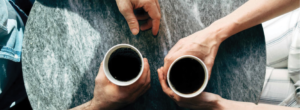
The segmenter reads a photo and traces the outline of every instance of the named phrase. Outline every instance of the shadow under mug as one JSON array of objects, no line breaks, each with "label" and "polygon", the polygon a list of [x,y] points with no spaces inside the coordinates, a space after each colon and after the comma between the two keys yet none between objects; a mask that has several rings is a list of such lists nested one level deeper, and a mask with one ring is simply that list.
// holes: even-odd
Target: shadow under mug
[{"label": "shadow under mug", "polygon": [[[181,97],[187,98],[191,98],[196,96],[200,94],[205,88],[207,86],[208,80],[208,71],[206,66],[203,61],[196,57],[192,55],[185,55],[183,56],[182,56],[178,58],[170,65],[167,75],[167,81],[172,91],[176,94]],[[173,66],[174,68],[174,64],[175,64],[179,61],[183,59],[186,59],[184,58],[189,58],[197,61],[197,62],[201,64],[201,67],[198,68],[203,68],[204,73],[202,74],[204,74],[204,78],[201,86],[195,91],[191,93],[183,93],[175,89],[174,83],[173,85],[170,79],[170,72],[172,68]],[[185,73],[181,73],[179,74],[183,74]],[[183,81],[178,81],[181,82]],[[201,74],[200,72],[199,74]]]},{"label": "shadow under mug", "polygon": [[[116,45],[109,49],[107,53],[105,54],[103,64],[104,62],[103,69],[104,67],[104,72],[106,76],[109,80],[110,81],[115,84],[119,86],[126,86],[130,85],[134,83],[139,79],[142,74],[144,69],[144,65],[143,58],[139,50],[133,46],[128,44],[120,44]],[[139,58],[141,62],[141,67],[139,72],[138,75],[131,79],[127,81],[122,81],[115,78],[114,78],[109,70],[108,64],[111,56],[116,50],[120,49],[123,48],[127,49],[125,48],[130,49],[131,49],[138,54]],[[124,74],[126,74],[125,72]]]}]

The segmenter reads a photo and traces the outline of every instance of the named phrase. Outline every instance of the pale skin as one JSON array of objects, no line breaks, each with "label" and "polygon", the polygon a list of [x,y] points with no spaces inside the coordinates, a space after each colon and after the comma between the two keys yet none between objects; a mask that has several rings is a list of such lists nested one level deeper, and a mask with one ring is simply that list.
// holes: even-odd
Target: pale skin
[{"label": "pale skin", "polygon": [[[261,23],[265,21],[290,11],[299,7],[299,0],[250,0],[227,16],[216,21],[208,27],[191,35],[181,39],[169,52],[164,61],[164,66],[157,70],[160,83],[164,92],[178,104],[179,106],[194,109],[217,110],[292,110],[296,110],[295,108],[291,108],[278,106],[261,104],[257,105],[253,103],[245,102],[240,102],[224,99],[218,95],[206,92],[201,93],[200,95],[193,98],[182,98],[173,93],[173,91],[166,85],[166,73],[171,63],[180,56],[185,55],[193,55],[199,57],[207,65],[210,74],[220,43],[232,35],[246,29]],[[108,80],[105,75],[102,68],[103,68],[102,63],[97,76],[95,79],[95,87],[93,99],[77,107],[73,108],[73,110],[112,110],[120,108],[130,103],[134,102],[134,100],[146,92],[150,86],[150,72],[148,60],[144,59],[145,68],[143,74],[137,82],[132,85],[122,87],[115,85]],[[157,0],[116,0],[119,10],[126,20],[133,35],[137,35],[140,30],[145,30],[152,29],[152,34],[157,36],[161,16],[160,12],[160,8]],[[138,15],[133,14],[135,9],[143,9],[146,13]],[[147,20],[147,23],[140,26],[137,20]]]},{"label": "pale skin", "polygon": [[167,86],[166,81],[166,77],[169,67],[174,60],[181,56],[186,55],[193,55],[203,60],[207,67],[210,75],[218,49],[220,45],[224,40],[237,33],[241,31],[256,25],[280,15],[293,10],[300,7],[299,0],[250,0],[230,14],[214,22],[210,26],[191,35],[181,39],[176,43],[168,53],[164,60],[164,66],[157,70],[159,77],[160,83],[164,92],[180,106],[192,109],[219,110],[280,110],[296,110],[296,108],[292,108],[272,105],[260,104],[257,105],[253,103],[247,102],[240,102],[228,100],[224,99],[218,95],[210,93],[204,92],[197,96],[193,98],[183,98],[177,95]]}]

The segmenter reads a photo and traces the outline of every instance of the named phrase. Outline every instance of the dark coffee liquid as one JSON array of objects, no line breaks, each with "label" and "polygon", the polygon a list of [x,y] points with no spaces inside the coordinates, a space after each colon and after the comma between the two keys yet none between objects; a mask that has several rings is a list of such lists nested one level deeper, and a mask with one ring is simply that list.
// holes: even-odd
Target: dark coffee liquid
[{"label": "dark coffee liquid", "polygon": [[128,81],[138,76],[139,73],[141,69],[141,63],[142,63],[139,56],[135,51],[130,48],[120,48],[113,52],[110,57],[108,63],[108,68],[112,76],[116,79],[122,81]]},{"label": "dark coffee liquid", "polygon": [[170,71],[170,81],[175,89],[181,93],[187,94],[195,92],[201,87],[204,82],[205,76],[205,72],[201,64],[197,61],[193,59],[189,58],[184,58],[182,59],[181,59],[174,64]]}]

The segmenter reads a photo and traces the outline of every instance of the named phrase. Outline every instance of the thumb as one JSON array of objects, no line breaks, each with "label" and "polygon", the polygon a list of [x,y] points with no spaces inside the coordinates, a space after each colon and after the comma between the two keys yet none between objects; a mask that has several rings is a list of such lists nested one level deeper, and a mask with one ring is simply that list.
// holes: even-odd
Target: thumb
[{"label": "thumb", "polygon": [[97,76],[96,77],[96,82],[97,80],[101,81],[106,80],[106,76],[104,72],[103,65],[104,65],[102,60]]},{"label": "thumb", "polygon": [[132,33],[132,34],[137,35],[139,32],[139,26],[138,21],[134,13],[133,8],[133,7],[130,1],[126,0],[118,0],[117,3],[120,13],[123,15],[127,22],[130,29]]}]

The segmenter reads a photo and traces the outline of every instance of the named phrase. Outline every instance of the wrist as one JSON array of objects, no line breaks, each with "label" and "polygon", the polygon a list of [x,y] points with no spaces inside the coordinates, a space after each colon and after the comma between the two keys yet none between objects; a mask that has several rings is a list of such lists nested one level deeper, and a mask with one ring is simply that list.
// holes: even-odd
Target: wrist
[{"label": "wrist", "polygon": [[90,110],[109,110],[107,105],[102,102],[101,100],[96,100],[98,99],[93,98],[90,102],[89,106]]},{"label": "wrist", "polygon": [[222,97],[218,95],[217,101],[215,101],[216,108],[213,110],[227,110],[225,109],[226,107],[227,100],[222,98]]},{"label": "wrist", "polygon": [[91,109],[89,110],[115,110],[125,105],[122,103],[115,102],[111,102],[100,100],[94,98],[90,101],[91,103],[90,102],[90,107]]},{"label": "wrist", "polygon": [[89,103],[88,110],[102,110],[101,107],[101,105],[97,104],[98,103],[94,101],[96,100],[92,99]]},{"label": "wrist", "polygon": [[208,27],[206,28],[212,32],[210,33],[213,33],[216,38],[217,39],[221,42],[222,42],[231,36],[235,34],[237,30],[238,24],[234,22],[231,21],[233,20],[227,20],[226,18],[222,18],[214,22]]},{"label": "wrist", "polygon": [[78,106],[71,109],[69,110],[103,110],[98,106],[97,105],[93,100],[93,99],[83,104]]},{"label": "wrist", "polygon": [[224,99],[220,99],[217,103],[218,109],[215,110],[242,110],[240,109],[247,110],[255,110],[254,108],[257,106],[253,103],[245,102],[241,102],[235,101]]}]

